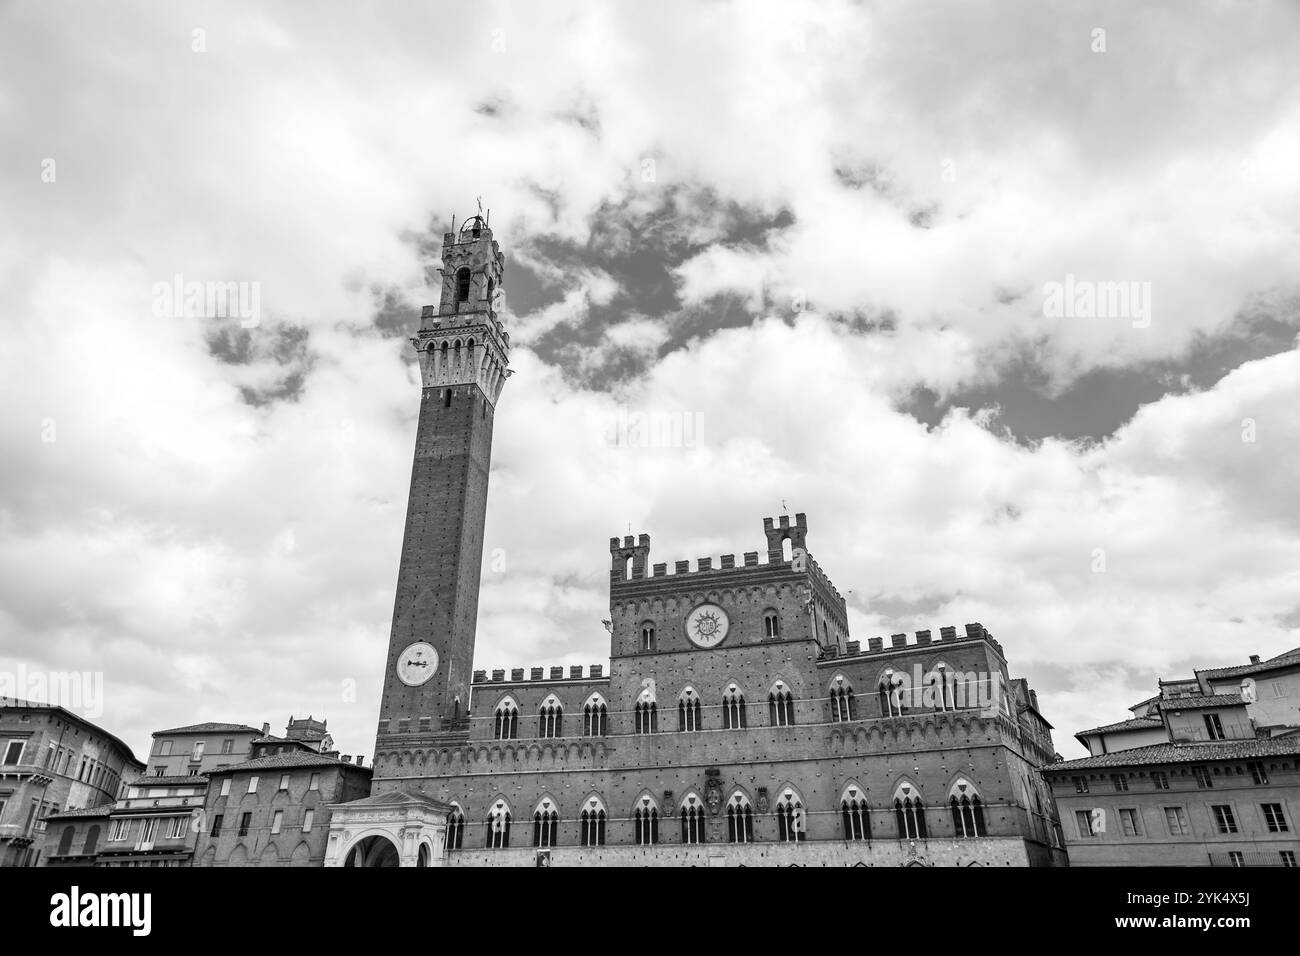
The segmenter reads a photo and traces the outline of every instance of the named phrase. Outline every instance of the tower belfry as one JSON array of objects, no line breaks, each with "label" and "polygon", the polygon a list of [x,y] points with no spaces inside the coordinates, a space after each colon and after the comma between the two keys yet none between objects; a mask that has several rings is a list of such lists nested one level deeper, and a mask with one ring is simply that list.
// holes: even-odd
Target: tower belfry
[{"label": "tower belfry", "polygon": [[463,733],[473,661],[495,405],[508,375],[509,336],[498,317],[505,260],[484,217],[474,214],[456,230],[444,234],[439,304],[422,308],[420,328],[411,341],[418,355],[422,391],[406,520],[377,738],[377,752],[422,736]]}]

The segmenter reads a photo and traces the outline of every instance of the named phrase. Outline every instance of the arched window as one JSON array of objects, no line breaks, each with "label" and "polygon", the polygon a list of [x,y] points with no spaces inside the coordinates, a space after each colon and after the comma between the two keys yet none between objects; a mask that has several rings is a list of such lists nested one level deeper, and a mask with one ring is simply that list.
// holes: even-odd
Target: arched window
[{"label": "arched window", "polygon": [[635,826],[635,841],[637,845],[644,846],[656,845],[659,841],[658,834],[659,813],[657,804],[649,794],[643,794],[638,800],[634,808],[633,815]]},{"label": "arched window", "polygon": [[635,733],[640,734],[649,734],[657,732],[657,703],[652,683],[642,689],[634,705]]},{"label": "arched window", "polygon": [[449,851],[462,849],[465,823],[465,817],[459,805],[453,802],[451,811],[448,816],[446,842],[446,847]]},{"label": "arched window", "polygon": [[100,826],[94,825],[89,828],[84,842],[83,849],[83,854],[92,854],[96,851],[100,833]]},{"label": "arched window", "polygon": [[769,711],[769,721],[772,726],[789,726],[795,724],[794,707],[794,698],[788,687],[781,681],[777,681],[770,690],[768,699]]},{"label": "arched window", "polygon": [[735,791],[727,803],[726,813],[728,822],[728,838],[730,843],[753,843],[753,812],[748,798],[742,791]]},{"label": "arched window", "polygon": [[584,704],[583,721],[583,736],[605,736],[607,732],[607,718],[608,710],[607,705],[602,696],[597,693],[593,693]]},{"label": "arched window", "polygon": [[769,608],[763,612],[763,635],[765,639],[772,639],[779,637],[779,617],[776,610]]},{"label": "arched window", "polygon": [[955,836],[959,838],[987,836],[982,805],[976,789],[966,778],[959,778],[950,790],[949,800]]},{"label": "arched window", "polygon": [[656,650],[656,634],[653,622],[647,621],[642,623],[640,630],[640,649],[644,652],[650,652]]},{"label": "arched window", "polygon": [[902,716],[906,710],[901,690],[903,679],[891,668],[885,670],[881,676],[879,689],[881,716],[888,717]]},{"label": "arched window", "polygon": [[842,674],[837,674],[831,684],[829,694],[832,722],[844,722],[856,720],[855,701],[852,686]]},{"label": "arched window", "polygon": [[776,805],[776,813],[778,825],[778,839],[783,842],[797,842],[807,840],[807,815],[800,796],[790,787],[786,787],[778,799]]},{"label": "arched window", "polygon": [[705,830],[706,810],[705,805],[696,794],[692,793],[682,800],[680,812],[681,832],[681,844],[701,844],[706,842]]},{"label": "arched window", "polygon": [[870,816],[864,793],[856,783],[850,783],[844,790],[841,797],[841,810],[844,833],[844,839],[848,841],[871,840]]},{"label": "arched window", "polygon": [[508,806],[504,800],[497,800],[488,813],[487,822],[487,837],[486,846],[493,849],[508,848],[511,828],[511,814]]},{"label": "arched window", "polygon": [[495,291],[495,282],[490,276],[487,281],[486,296],[486,300],[492,305]]},{"label": "arched window", "polygon": [[456,303],[468,301],[470,296],[471,278],[471,272],[469,268],[463,267],[456,272]]},{"label": "arched window", "polygon": [[927,677],[927,704],[939,711],[950,711],[956,709],[955,694],[955,686],[956,674],[944,661],[938,661]]},{"label": "arched window", "polygon": [[701,716],[701,702],[698,694],[692,687],[688,687],[680,694],[678,710],[680,732],[695,732],[702,729]]},{"label": "arched window", "polygon": [[563,736],[562,727],[563,710],[558,698],[550,694],[543,702],[539,710],[539,723],[538,736],[542,738],[555,738]]},{"label": "arched window", "polygon": [[593,796],[588,799],[580,815],[581,842],[583,846],[605,846],[606,816],[605,807],[599,798]]},{"label": "arched window", "polygon": [[500,740],[518,738],[518,707],[512,698],[506,697],[497,706],[494,718],[494,738]]},{"label": "arched window", "polygon": [[723,729],[738,729],[747,727],[747,719],[745,703],[743,694],[736,685],[732,683],[724,693],[722,702],[723,720]]},{"label": "arched window", "polygon": [[65,856],[71,853],[72,844],[75,836],[75,827],[70,825],[65,827],[61,835],[57,850],[57,855],[61,856]]},{"label": "arched window", "polygon": [[926,835],[926,826],[924,805],[918,790],[910,784],[905,782],[899,785],[895,792],[894,803],[899,839],[924,839]]},{"label": "arched window", "polygon": [[553,847],[557,845],[558,825],[558,809],[552,800],[548,797],[544,797],[539,803],[534,813],[533,820],[533,847]]}]

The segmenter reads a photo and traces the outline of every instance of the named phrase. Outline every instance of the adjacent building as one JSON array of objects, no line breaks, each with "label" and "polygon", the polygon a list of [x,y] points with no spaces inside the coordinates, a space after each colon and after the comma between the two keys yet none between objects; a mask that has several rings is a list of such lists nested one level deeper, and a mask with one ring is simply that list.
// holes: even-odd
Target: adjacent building
[{"label": "adjacent building", "polygon": [[1159,694],[1133,706],[1129,719],[1083,731],[1076,735],[1091,756],[1053,764],[1042,770],[1057,800],[1072,866],[1296,866],[1300,850],[1296,814],[1300,809],[1300,652],[1299,648],[1265,661],[1253,656],[1248,664],[1195,671],[1192,678],[1159,682]]},{"label": "adjacent building", "polygon": [[0,866],[38,865],[47,839],[48,822],[52,815],[111,803],[121,791],[123,780],[136,776],[145,768],[124,742],[87,720],[59,706],[0,697]]}]

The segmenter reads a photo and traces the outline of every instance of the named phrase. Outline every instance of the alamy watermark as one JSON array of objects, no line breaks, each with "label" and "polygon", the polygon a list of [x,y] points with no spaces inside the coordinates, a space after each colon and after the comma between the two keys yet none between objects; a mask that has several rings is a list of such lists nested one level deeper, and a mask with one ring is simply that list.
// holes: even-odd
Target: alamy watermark
[{"label": "alamy watermark", "polygon": [[177,273],[171,282],[156,282],[151,289],[153,314],[160,318],[238,318],[242,328],[249,329],[260,325],[260,283],[255,281],[186,281],[182,274]]},{"label": "alamy watermark", "polygon": [[1077,279],[1072,273],[1066,275],[1064,282],[1050,281],[1043,285],[1043,315],[1048,318],[1070,318],[1129,319],[1133,328],[1146,328],[1150,326],[1152,314],[1151,283],[1135,281],[1094,281]]},{"label": "alamy watermark", "polygon": [[977,709],[989,714],[1008,711],[1006,692],[1001,672],[963,671],[941,663],[927,671],[918,664],[914,665],[910,674],[904,670],[886,670],[881,681],[889,716],[899,716],[913,709],[944,710],[958,710]]},{"label": "alamy watermark", "polygon": [[621,405],[613,415],[593,415],[589,423],[598,443],[607,447],[633,449],[695,449],[700,441],[703,415],[699,412],[675,411],[644,411]]},{"label": "alamy watermark", "polygon": [[89,719],[95,719],[103,716],[103,672],[75,672],[31,670],[21,663],[13,670],[0,670],[0,705],[11,700],[62,706]]}]

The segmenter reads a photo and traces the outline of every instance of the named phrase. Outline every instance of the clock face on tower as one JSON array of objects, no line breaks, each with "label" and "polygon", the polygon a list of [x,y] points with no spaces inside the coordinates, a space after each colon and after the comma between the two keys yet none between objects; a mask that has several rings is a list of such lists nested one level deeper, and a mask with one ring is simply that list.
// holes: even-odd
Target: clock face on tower
[{"label": "clock face on tower", "polygon": [[427,642],[416,642],[405,648],[397,660],[396,671],[400,680],[409,686],[418,686],[428,681],[436,672],[439,662],[439,657],[435,648]]},{"label": "clock face on tower", "polygon": [[686,619],[685,625],[687,637],[694,645],[703,649],[711,649],[722,643],[728,633],[729,621],[727,613],[718,605],[706,603],[698,606],[690,612]]}]

